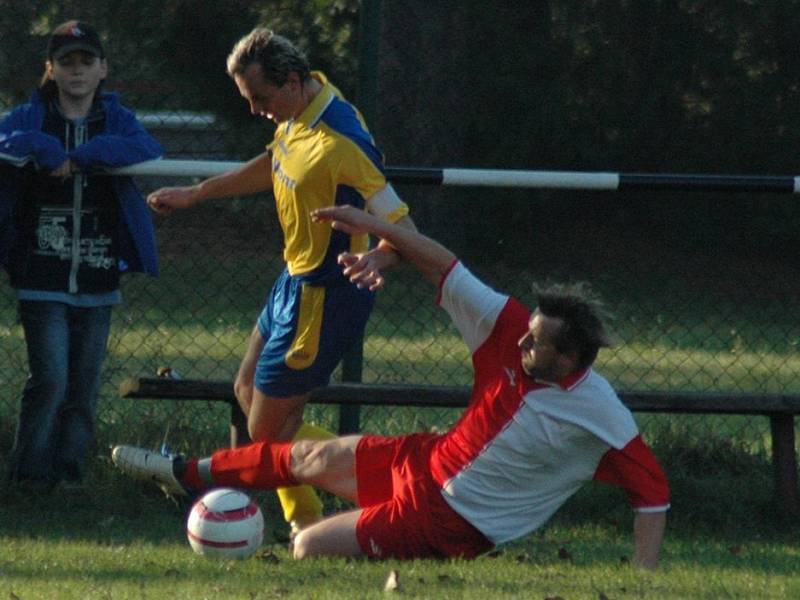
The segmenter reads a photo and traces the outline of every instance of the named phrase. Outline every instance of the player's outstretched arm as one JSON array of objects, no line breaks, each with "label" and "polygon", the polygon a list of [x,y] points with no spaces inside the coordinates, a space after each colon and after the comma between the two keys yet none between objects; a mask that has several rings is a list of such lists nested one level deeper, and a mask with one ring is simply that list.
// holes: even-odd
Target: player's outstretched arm
[{"label": "player's outstretched arm", "polygon": [[[312,219],[317,222],[330,221],[333,228],[349,234],[359,234],[368,233],[385,240],[400,253],[403,259],[413,264],[431,282],[438,285],[456,258],[453,253],[436,241],[420,233],[414,229],[387,222],[368,213],[350,206],[335,206],[318,209],[312,212]],[[345,264],[345,275],[351,275],[349,265]]]},{"label": "player's outstretched arm", "polygon": [[634,534],[635,552],[633,562],[635,566],[650,570],[657,569],[666,522],[666,512],[638,512],[635,517],[633,526]]},{"label": "player's outstretched arm", "polygon": [[269,154],[265,152],[249,161],[237,169],[212,177],[192,186],[161,188],[148,195],[147,200],[149,206],[158,213],[169,214],[174,210],[188,208],[201,201],[205,200],[247,195],[271,189],[272,185],[270,159]]}]

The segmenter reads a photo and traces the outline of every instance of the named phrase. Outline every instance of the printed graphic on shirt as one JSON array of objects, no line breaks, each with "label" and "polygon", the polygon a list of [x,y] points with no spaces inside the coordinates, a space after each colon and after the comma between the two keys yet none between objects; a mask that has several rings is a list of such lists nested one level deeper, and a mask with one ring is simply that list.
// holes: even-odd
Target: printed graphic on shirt
[{"label": "printed graphic on shirt", "polygon": [[[73,208],[44,206],[40,213],[36,231],[37,247],[33,251],[34,255],[46,257],[53,257],[63,261],[72,261],[73,225]],[[79,259],[80,263],[91,268],[108,270],[115,266],[115,261],[111,251],[112,241],[107,235],[100,234],[92,237],[92,215],[94,211],[84,210],[80,212],[82,223],[85,219],[88,226],[82,229],[90,235],[80,237]]]}]

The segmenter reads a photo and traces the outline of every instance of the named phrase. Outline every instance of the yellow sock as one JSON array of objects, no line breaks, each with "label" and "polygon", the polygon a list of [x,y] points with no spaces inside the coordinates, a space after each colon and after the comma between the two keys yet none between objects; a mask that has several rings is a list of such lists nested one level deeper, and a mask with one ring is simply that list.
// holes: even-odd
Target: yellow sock
[{"label": "yellow sock", "polygon": [[[277,488],[277,495],[283,510],[285,520],[289,522],[296,521],[302,524],[308,523],[318,520],[322,515],[322,502],[312,487],[307,484],[289,488]],[[322,440],[336,438],[334,434],[320,427],[303,423],[294,437],[294,440],[303,439]]]}]

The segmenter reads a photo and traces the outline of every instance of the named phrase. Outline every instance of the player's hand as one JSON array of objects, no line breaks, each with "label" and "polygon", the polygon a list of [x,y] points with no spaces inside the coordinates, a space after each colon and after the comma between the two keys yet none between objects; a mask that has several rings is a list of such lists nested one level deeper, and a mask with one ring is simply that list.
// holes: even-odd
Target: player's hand
[{"label": "player's hand", "polygon": [[341,206],[334,206],[317,209],[311,212],[312,221],[317,222],[330,222],[333,229],[341,231],[350,235],[360,235],[370,232],[370,225],[377,219],[365,211],[361,210],[349,205],[343,205]]},{"label": "player's hand", "polygon": [[198,190],[196,186],[188,186],[186,187],[166,187],[157,190],[148,195],[147,202],[151,209],[160,214],[169,214],[176,209],[182,209],[190,207],[199,200],[198,194]]},{"label": "player's hand", "polygon": [[373,292],[384,286],[385,279],[381,271],[396,264],[398,260],[395,254],[390,250],[378,247],[367,252],[355,254],[344,252],[338,256],[338,263],[343,266],[343,274],[360,289],[368,289]]}]

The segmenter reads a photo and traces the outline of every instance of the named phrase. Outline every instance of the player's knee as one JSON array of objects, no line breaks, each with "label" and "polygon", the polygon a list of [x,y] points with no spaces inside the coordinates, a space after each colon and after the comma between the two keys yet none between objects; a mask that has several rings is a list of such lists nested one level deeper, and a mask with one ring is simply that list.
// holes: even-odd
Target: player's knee
[{"label": "player's knee", "polygon": [[293,558],[297,560],[305,558],[314,555],[313,533],[309,534],[309,530],[301,530],[295,537],[293,541]]},{"label": "player's knee", "polygon": [[319,472],[321,468],[324,469],[324,464],[319,450],[320,442],[309,440],[298,440],[293,443],[291,454],[292,460],[292,471],[298,476],[302,478]]}]

